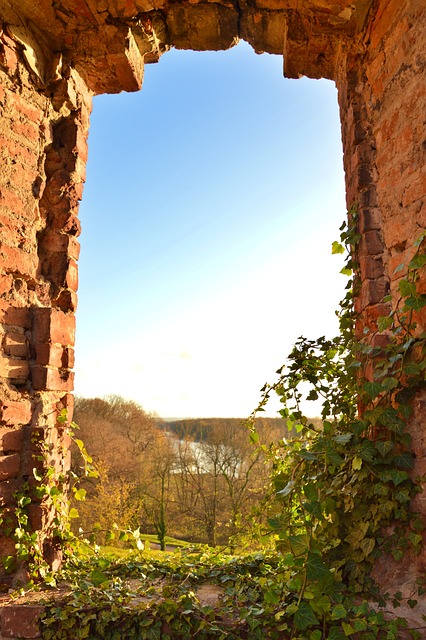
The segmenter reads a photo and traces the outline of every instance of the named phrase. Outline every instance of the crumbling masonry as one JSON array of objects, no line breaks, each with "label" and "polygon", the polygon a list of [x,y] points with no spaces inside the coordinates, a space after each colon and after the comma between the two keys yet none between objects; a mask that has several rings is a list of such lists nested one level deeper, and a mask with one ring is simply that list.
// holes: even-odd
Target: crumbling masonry
[{"label": "crumbling masonry", "polygon": [[[59,471],[68,469],[67,439],[55,418],[64,406],[72,415],[73,357],[80,224],[77,213],[83,190],[92,95],[140,90],[145,63],[155,63],[167,49],[220,50],[234,46],[241,37],[257,51],[283,55],[285,77],[331,78],[338,85],[348,206],[358,202],[362,237],[359,249],[362,285],[357,304],[363,323],[371,326],[385,310],[380,300],[388,292],[395,294],[400,274],[393,271],[412,251],[414,240],[426,226],[426,212],[422,207],[425,190],[424,143],[425,89],[424,68],[426,4],[423,0],[0,0],[0,505],[10,511],[13,493],[27,481],[36,482],[32,472],[41,443],[46,443],[49,461]],[[426,395],[416,397],[411,428],[416,459],[416,474],[426,474]],[[41,500],[30,505],[30,523],[40,536],[47,559],[55,566],[60,560],[50,536],[51,515]],[[0,556],[14,555],[14,542],[0,531]],[[425,555],[411,560],[409,571],[422,570]],[[5,574],[0,563],[0,583],[7,589],[14,577]],[[426,517],[426,493],[419,495],[417,506]]]}]

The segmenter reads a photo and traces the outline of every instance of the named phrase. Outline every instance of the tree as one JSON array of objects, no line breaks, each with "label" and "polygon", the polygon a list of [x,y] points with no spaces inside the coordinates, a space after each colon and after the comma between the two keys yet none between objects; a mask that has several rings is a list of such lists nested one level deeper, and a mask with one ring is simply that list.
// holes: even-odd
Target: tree
[{"label": "tree", "polygon": [[102,399],[77,398],[74,413],[74,420],[79,425],[81,436],[94,459],[103,459],[110,471],[110,475],[125,476],[132,482],[139,484],[143,470],[145,453],[152,446],[158,432],[160,423],[158,416],[146,412],[139,404],[116,395],[112,395]]}]

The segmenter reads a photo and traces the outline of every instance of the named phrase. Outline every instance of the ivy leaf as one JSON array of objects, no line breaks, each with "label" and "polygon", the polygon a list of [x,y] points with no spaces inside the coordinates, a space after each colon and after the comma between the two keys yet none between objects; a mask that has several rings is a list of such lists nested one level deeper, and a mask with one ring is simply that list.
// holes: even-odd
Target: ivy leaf
[{"label": "ivy leaf", "polygon": [[404,366],[403,370],[406,375],[418,375],[422,372],[422,368],[419,364],[411,362],[409,363],[408,363]]},{"label": "ivy leaf", "polygon": [[312,501],[316,501],[318,498],[318,490],[316,486],[312,483],[308,483],[310,484],[305,485],[303,490],[305,495],[308,500]]},{"label": "ivy leaf", "polygon": [[426,230],[423,230],[416,239],[413,244],[416,248],[420,246],[425,238],[426,238]]},{"label": "ivy leaf", "polygon": [[351,268],[347,267],[343,267],[340,271],[340,272],[342,275],[351,276],[353,272]]},{"label": "ivy leaf", "polygon": [[344,462],[344,461],[343,457],[339,455],[336,451],[332,449],[328,449],[326,453],[327,462],[332,465],[337,467],[341,466]]},{"label": "ivy leaf", "polygon": [[375,446],[376,448],[379,452],[382,457],[385,457],[394,447],[394,443],[390,441],[376,441]]},{"label": "ivy leaf", "polygon": [[426,294],[422,294],[418,296],[413,296],[406,299],[404,305],[404,310],[409,310],[420,311],[426,304]]},{"label": "ivy leaf", "polygon": [[414,462],[412,454],[407,451],[396,454],[393,461],[395,465],[400,468],[409,470],[413,468]]},{"label": "ivy leaf", "polygon": [[384,390],[381,384],[374,382],[367,382],[362,385],[362,388],[367,395],[372,399],[375,399]]},{"label": "ivy leaf", "polygon": [[372,462],[376,454],[375,455],[376,449],[374,443],[367,439],[364,439],[361,446],[360,456],[364,461],[368,462]]},{"label": "ivy leaf", "polygon": [[397,486],[409,478],[408,474],[404,471],[402,471],[395,469],[387,469],[380,474],[380,479],[381,477],[382,482],[387,482],[392,481],[395,486]]},{"label": "ivy leaf", "polygon": [[361,470],[363,461],[359,456],[354,456],[353,460],[352,461],[352,469],[355,471]]},{"label": "ivy leaf", "polygon": [[385,389],[386,391],[390,391],[394,389],[398,386],[398,379],[394,377],[385,377],[382,381],[382,385]]},{"label": "ivy leaf", "polygon": [[76,508],[71,508],[68,515],[70,519],[75,519],[79,517],[79,516],[78,512]]},{"label": "ivy leaf", "polygon": [[251,431],[250,434],[250,440],[252,444],[255,444],[259,442],[259,435],[257,431]]},{"label": "ivy leaf", "polygon": [[404,471],[402,471],[395,469],[390,469],[389,472],[390,478],[395,486],[397,486],[409,478],[408,474]]},{"label": "ivy leaf", "polygon": [[361,541],[360,545],[360,549],[361,548],[365,556],[366,557],[371,554],[375,546],[375,540],[372,538],[365,538]]},{"label": "ivy leaf", "polygon": [[339,627],[331,627],[328,635],[327,640],[346,640],[346,637],[343,632]]},{"label": "ivy leaf", "polygon": [[410,269],[419,269],[426,265],[426,254],[419,254],[415,256],[414,256],[408,265]]},{"label": "ivy leaf", "polygon": [[86,496],[87,491],[83,488],[79,488],[81,489],[75,490],[74,494],[74,498],[78,501],[84,501]]},{"label": "ivy leaf", "polygon": [[319,501],[313,501],[311,502],[306,502],[304,503],[304,507],[308,513],[318,519],[321,519],[322,515],[322,510],[321,505]]},{"label": "ivy leaf", "polygon": [[381,413],[378,423],[382,425],[397,433],[401,433],[404,428],[404,423],[399,416],[397,410],[392,407],[385,407]]},{"label": "ivy leaf", "polygon": [[321,597],[316,597],[312,600],[311,605],[315,612],[321,615],[328,612],[331,607],[330,597],[326,595],[322,595]]},{"label": "ivy leaf", "polygon": [[300,457],[301,457],[305,460],[309,461],[313,461],[317,460],[317,455],[314,453],[305,449],[301,449],[299,452]]},{"label": "ivy leaf", "polygon": [[311,580],[317,580],[321,579],[330,573],[329,569],[326,566],[318,555],[310,553],[306,565],[307,577]]},{"label": "ivy leaf", "polygon": [[342,604],[338,604],[332,609],[331,614],[331,619],[334,620],[339,620],[347,617],[347,612],[345,608]]},{"label": "ivy leaf", "polygon": [[334,438],[334,440],[338,443],[343,444],[347,444],[351,439],[353,434],[351,433],[343,433],[345,434],[336,435]]},{"label": "ivy leaf", "polygon": [[305,602],[301,602],[299,606],[297,611],[294,616],[294,623],[296,628],[300,630],[305,630],[311,626],[318,625],[319,622],[314,612],[309,604]]},{"label": "ivy leaf", "polygon": [[348,637],[354,633],[355,633],[355,631],[351,624],[343,622],[342,623],[342,628],[344,632],[346,637]]},{"label": "ivy leaf", "polygon": [[393,320],[391,316],[379,316],[377,320],[377,325],[380,332],[384,331],[392,326]]},{"label": "ivy leaf", "polygon": [[332,255],[339,254],[343,254],[345,250],[344,246],[340,243],[337,241],[333,241],[332,246]]},{"label": "ivy leaf", "polygon": [[402,296],[404,297],[415,296],[416,294],[416,288],[415,283],[413,283],[405,279],[401,279],[398,284],[399,290]]},{"label": "ivy leaf", "polygon": [[309,546],[308,537],[305,535],[300,534],[300,535],[289,536],[289,540],[294,554],[296,556],[300,556],[305,554],[309,550]]},{"label": "ivy leaf", "polygon": [[37,469],[36,468],[32,468],[34,469],[32,470],[34,478],[39,482],[41,482],[43,478],[42,477],[39,473]]},{"label": "ivy leaf", "polygon": [[99,586],[104,583],[108,582],[108,578],[103,572],[98,569],[94,569],[90,575],[91,580],[95,586]]},{"label": "ivy leaf", "polygon": [[358,618],[360,619],[355,619],[352,621],[354,629],[354,631],[358,632],[359,631],[363,631],[367,629],[368,624],[366,619],[364,618]]},{"label": "ivy leaf", "polygon": [[364,411],[364,419],[369,420],[372,426],[376,426],[376,425],[382,414],[384,410],[383,407],[378,406],[373,409]]}]

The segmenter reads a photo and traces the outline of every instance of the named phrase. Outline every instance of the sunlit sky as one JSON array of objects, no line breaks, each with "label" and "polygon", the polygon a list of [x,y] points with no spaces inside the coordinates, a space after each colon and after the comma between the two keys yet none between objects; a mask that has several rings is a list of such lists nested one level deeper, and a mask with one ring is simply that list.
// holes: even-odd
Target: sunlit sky
[{"label": "sunlit sky", "polygon": [[281,56],[256,55],[246,43],[225,52],[170,51],[155,65],[147,65],[141,93],[95,97],[91,123],[87,180],[80,212],[82,227],[76,347],[76,394],[91,397],[115,393],[139,402],[145,409],[165,417],[247,417],[257,404],[263,384],[272,380],[298,336],[332,335],[337,325],[334,311],[346,285],[339,258],[331,255],[331,244],[345,215],[341,140],[336,89],[329,81],[283,79]]}]

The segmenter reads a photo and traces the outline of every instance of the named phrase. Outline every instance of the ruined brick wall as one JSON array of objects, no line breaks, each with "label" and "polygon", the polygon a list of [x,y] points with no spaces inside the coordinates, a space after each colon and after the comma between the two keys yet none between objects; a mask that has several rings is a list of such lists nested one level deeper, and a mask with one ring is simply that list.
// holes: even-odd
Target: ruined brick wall
[{"label": "ruined brick wall", "polygon": [[[62,446],[68,444],[55,418],[63,406],[72,409],[73,362],[79,225],[77,211],[83,188],[91,94],[138,90],[142,83],[144,63],[156,61],[171,45],[184,49],[226,49],[244,37],[257,52],[284,53],[284,69],[287,77],[325,77],[336,80],[339,92],[348,206],[359,204],[361,238],[359,251],[362,285],[356,304],[364,325],[373,326],[377,316],[389,311],[380,301],[389,290],[396,299],[398,280],[405,272],[393,273],[396,266],[410,258],[414,240],[426,224],[422,198],[425,192],[424,163],[424,65],[426,10],[423,0],[303,0],[207,0],[106,0],[98,3],[93,0],[0,0],[0,147],[1,161],[0,184],[0,506],[10,511],[13,492],[33,480],[32,470],[41,446],[47,447],[46,467],[52,461],[58,473],[70,464]],[[412,428],[417,473],[426,472],[425,397],[419,396],[416,401]],[[53,562],[56,556],[49,543],[51,514],[36,500],[30,507],[31,523],[40,534],[46,556]],[[14,553],[13,545],[3,524],[0,537],[0,556]],[[425,493],[417,501],[426,518]],[[0,567],[0,582],[7,586],[9,580]]]},{"label": "ruined brick wall", "polygon": [[[38,468],[41,475],[47,464],[53,466],[58,474],[68,469],[69,457],[61,452],[61,446],[68,444],[56,419],[61,408],[72,408],[73,356],[77,280],[78,236],[80,229],[77,217],[78,203],[81,199],[87,150],[86,141],[91,98],[75,71],[50,86],[50,97],[40,88],[40,80],[24,59],[21,44],[3,30],[0,25],[0,151],[1,161],[0,184],[0,504],[3,508],[0,541],[0,556],[14,555],[14,545],[7,533],[14,524],[11,508],[15,490],[23,491],[26,483],[34,484],[33,468]],[[39,498],[29,508],[30,523],[35,531],[44,532],[40,540],[41,547],[48,538],[51,515]],[[0,583],[7,587],[11,580],[0,563]],[[51,562],[55,560],[52,548],[45,544],[45,555]],[[42,450],[46,452],[46,461],[39,460]]]},{"label": "ruined brick wall", "polygon": [[[343,136],[347,203],[349,208],[358,203],[361,238],[358,251],[362,287],[355,305],[361,317],[358,328],[360,336],[365,325],[376,329],[377,316],[387,315],[399,297],[398,281],[406,275],[406,268],[397,268],[402,264],[408,264],[414,253],[414,243],[426,226],[426,208],[424,204],[426,190],[425,149],[425,98],[426,92],[424,55],[425,45],[426,4],[421,0],[388,0],[379,3],[375,14],[358,47],[343,58],[337,76]],[[414,476],[426,475],[426,393],[419,392],[414,402],[414,415],[409,426],[415,459]],[[426,550],[418,559],[411,558],[411,567],[396,565],[388,559],[379,568],[380,582],[401,591],[407,580],[407,589],[426,568]],[[421,492],[413,506],[426,517],[426,492]],[[418,317],[418,330],[424,330],[424,314]],[[383,297],[391,293],[393,301],[388,305],[382,303]],[[420,290],[426,291],[425,276],[419,284]]]}]

